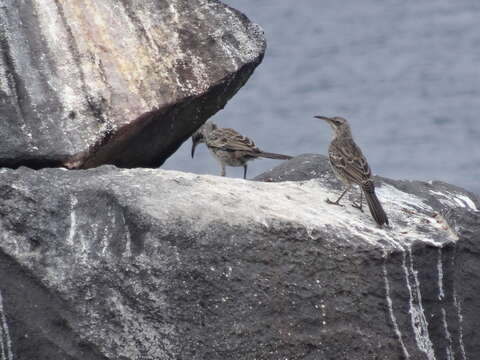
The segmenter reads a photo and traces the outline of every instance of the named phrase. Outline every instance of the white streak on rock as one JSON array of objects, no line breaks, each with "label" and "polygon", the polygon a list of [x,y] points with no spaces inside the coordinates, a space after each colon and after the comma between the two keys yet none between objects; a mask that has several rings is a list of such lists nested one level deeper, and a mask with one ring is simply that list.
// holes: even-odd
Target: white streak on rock
[{"label": "white streak on rock", "polygon": [[475,211],[479,211],[474,202],[468,197],[464,195],[457,194],[456,196],[457,200],[456,198],[457,201],[460,200],[469,207],[473,210]]},{"label": "white streak on rock", "polygon": [[457,294],[455,288],[453,294],[454,305],[457,310],[458,321],[459,325],[459,343],[462,356],[462,360],[467,360],[467,358],[464,344],[463,339],[463,317],[461,308],[461,304],[457,299]]},{"label": "white streak on rock", "polygon": [[122,217],[125,234],[125,250],[123,256],[128,257],[129,257],[132,255],[131,248],[131,236],[128,225],[127,225],[125,217],[123,213],[122,212]]},{"label": "white streak on rock", "polygon": [[438,284],[439,292],[438,299],[441,300],[443,299],[445,295],[444,291],[443,282],[443,273],[442,254],[442,248],[438,248],[437,270],[438,276]]},{"label": "white streak on rock", "polygon": [[[101,241],[102,245],[101,252],[102,256],[108,255],[107,251],[109,244],[109,240],[110,236],[109,235],[115,228],[116,221],[116,217],[114,211],[113,213],[111,207],[108,211],[108,217],[110,220],[110,225],[108,225],[104,226],[103,231],[103,235]],[[125,221],[123,218],[123,222]]]},{"label": "white streak on rock", "polygon": [[[442,320],[445,332],[445,337],[447,341],[446,356],[446,360],[455,360],[453,354],[451,333],[449,332],[448,327],[446,312],[445,308],[442,307],[441,312],[442,310]],[[443,300],[445,296],[443,282],[444,275],[443,271],[442,254],[442,248],[438,248],[437,268],[438,278],[438,285],[439,291],[438,300],[441,301]]]},{"label": "white streak on rock", "polygon": [[74,245],[74,238],[76,233],[77,227],[77,222],[75,210],[75,206],[76,206],[78,202],[77,198],[73,195],[71,195],[70,200],[70,224],[69,233],[67,239],[67,243],[72,246]]},{"label": "white streak on rock", "polygon": [[410,313],[412,326],[417,346],[427,357],[428,360],[436,360],[435,354],[433,349],[433,345],[430,338],[428,328],[428,323],[426,319],[422,303],[420,284],[417,273],[414,269],[411,247],[408,248],[409,264],[407,268],[406,259],[407,255],[405,251],[403,254],[402,267],[403,267],[405,274],[407,286],[409,293]]},{"label": "white streak on rock", "polygon": [[[0,57],[0,90],[4,92],[5,93],[7,97],[11,97],[13,95],[9,85],[9,81],[7,71],[6,73],[7,66],[6,66],[4,57]],[[0,41],[6,41],[4,33],[5,34],[7,33],[7,29],[4,23],[0,22]],[[4,16],[3,13],[0,13],[1,14],[0,18]]]},{"label": "white streak on rock", "polygon": [[103,229],[102,243],[102,247],[101,252],[102,256],[105,256],[108,248],[109,229],[106,225]]},{"label": "white streak on rock", "polygon": [[3,296],[0,290],[0,315],[1,319],[0,334],[1,338],[0,340],[1,350],[1,354],[2,360],[14,360],[12,349],[12,345],[10,336],[7,322],[6,317],[3,306]]},{"label": "white streak on rock", "polygon": [[467,196],[459,193],[444,192],[440,192],[432,190],[430,190],[430,194],[431,193],[440,197],[439,201],[443,204],[452,207],[461,207],[470,209],[474,211],[479,211],[475,204],[473,200]]},{"label": "white streak on rock", "polygon": [[446,352],[447,360],[455,360],[453,356],[452,342],[452,338],[450,333],[448,329],[448,325],[446,316],[446,312],[444,308],[441,309],[442,313],[442,319],[445,332],[445,337],[447,341],[448,345],[447,344]]},{"label": "white streak on rock", "polygon": [[393,303],[390,294],[390,284],[388,278],[388,274],[387,267],[384,261],[383,266],[384,279],[385,283],[386,298],[389,310],[390,317],[396,334],[402,348],[405,359],[408,360],[411,358],[404,344],[402,335],[395,316],[393,308]]}]

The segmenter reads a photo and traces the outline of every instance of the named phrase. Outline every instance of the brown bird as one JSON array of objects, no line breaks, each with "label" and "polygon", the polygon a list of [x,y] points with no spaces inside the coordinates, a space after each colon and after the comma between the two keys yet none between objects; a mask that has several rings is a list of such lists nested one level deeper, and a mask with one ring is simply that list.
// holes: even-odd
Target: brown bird
[{"label": "brown bird", "polygon": [[191,155],[193,159],[196,146],[200,143],[205,143],[212,155],[219,161],[221,168],[221,176],[226,176],[226,166],[239,167],[244,167],[244,179],[246,178],[247,170],[247,162],[254,159],[261,158],[265,158],[285,160],[291,159],[291,156],[261,151],[251,139],[240,134],[232,128],[218,128],[212,121],[208,121],[194,133],[192,137],[192,144]]},{"label": "brown bird", "polygon": [[372,177],[371,170],[366,159],[361,150],[353,140],[351,130],[347,120],[340,117],[335,117],[313,116],[316,118],[324,120],[331,126],[334,132],[334,136],[328,150],[330,163],[332,169],[337,178],[347,186],[344,191],[337,200],[333,202],[327,198],[327,203],[338,205],[346,192],[350,190],[353,184],[359,185],[361,189],[360,196],[360,205],[354,203],[351,205],[362,210],[363,196],[364,193],[371,214],[378,225],[389,224],[387,216],[378,199],[375,192],[375,186]]}]

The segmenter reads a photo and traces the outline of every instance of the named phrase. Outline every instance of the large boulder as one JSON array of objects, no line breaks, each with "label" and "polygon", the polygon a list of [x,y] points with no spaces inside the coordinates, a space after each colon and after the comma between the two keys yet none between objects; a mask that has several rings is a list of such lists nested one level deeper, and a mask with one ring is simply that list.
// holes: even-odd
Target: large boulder
[{"label": "large boulder", "polygon": [[122,167],[159,166],[209,117],[219,110],[245,82],[263,58],[265,43],[262,30],[237,11],[215,0],[131,0],[73,1],[35,0],[31,1],[3,0],[0,10],[0,166],[13,167],[24,165],[36,168],[64,165],[71,168],[89,168],[108,163]]},{"label": "large boulder", "polygon": [[[0,309],[2,348],[8,359],[219,359],[336,359],[362,360],[369,359],[480,359],[478,338],[480,275],[480,201],[475,195],[442,183],[379,181],[378,193],[393,226],[379,229],[369,215],[350,206],[340,207],[327,204],[324,199],[338,195],[333,177],[326,169],[309,181],[260,182],[159,170],[140,169],[130,170],[104,166],[91,170],[68,171],[59,169],[30,170],[26,168],[0,170]],[[320,171],[326,163],[323,157],[305,156],[284,163],[284,171],[302,171],[302,164]]]}]

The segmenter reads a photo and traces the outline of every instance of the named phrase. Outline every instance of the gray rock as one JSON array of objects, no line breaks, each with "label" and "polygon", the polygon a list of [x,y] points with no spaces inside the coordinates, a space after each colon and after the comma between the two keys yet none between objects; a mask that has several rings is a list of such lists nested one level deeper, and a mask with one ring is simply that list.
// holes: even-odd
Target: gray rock
[{"label": "gray rock", "polygon": [[215,0],[105,0],[93,2],[63,1],[29,1],[3,0],[0,11],[0,166],[14,167],[24,165],[36,168],[63,165],[73,168],[88,168],[107,163],[122,167],[159,166],[209,117],[222,108],[225,104],[245,82],[263,58],[265,43],[262,30],[237,11]]},{"label": "gray rock", "polygon": [[[415,228],[426,234],[430,231],[424,227],[434,223],[452,234],[454,242],[439,244],[435,239],[430,243],[426,236],[422,241],[413,240],[410,231],[400,231],[402,239],[396,240],[398,246],[384,255],[383,273],[390,323],[394,329],[403,354],[399,359],[476,359],[480,353],[480,347],[477,340],[477,323],[479,319],[474,308],[480,304],[476,294],[480,292],[480,280],[477,269],[480,265],[478,254],[480,247],[480,199],[477,195],[455,186],[438,181],[399,181],[376,176],[376,183],[380,197],[387,201],[403,202],[401,198],[385,189],[396,189],[412,199],[420,199],[422,205],[418,208],[402,207],[407,217],[415,217],[420,211],[424,215]],[[299,181],[319,179],[326,188],[340,193],[344,186],[333,176],[327,156],[315,154],[303,154],[272,169],[256,177],[254,180],[268,182]],[[397,219],[394,229],[406,220]],[[414,351],[408,347],[407,338]],[[400,304],[396,304],[395,297],[398,297]],[[397,357],[384,357],[389,359]]]},{"label": "gray rock", "polygon": [[[325,204],[325,197],[337,194],[327,173],[306,181],[270,183],[149,169],[124,170],[105,166],[90,170],[68,171],[57,169],[35,171],[24,168],[0,171],[0,310],[2,349],[16,359],[279,359],[391,359],[476,359],[480,357],[478,341],[479,306],[480,202],[476,197],[450,185],[435,183],[379,181],[378,193],[390,218],[392,229],[377,228],[369,215],[349,206],[343,208]],[[321,169],[323,158],[304,156],[300,164]],[[297,158],[290,163],[300,166]]]},{"label": "gray rock", "polygon": [[325,181],[331,180],[332,185],[338,184],[332,175],[328,159],[326,156],[318,154],[302,154],[280,164],[272,169],[261,174],[254,178],[253,180],[269,182],[292,181],[302,181],[320,178],[320,177]]}]

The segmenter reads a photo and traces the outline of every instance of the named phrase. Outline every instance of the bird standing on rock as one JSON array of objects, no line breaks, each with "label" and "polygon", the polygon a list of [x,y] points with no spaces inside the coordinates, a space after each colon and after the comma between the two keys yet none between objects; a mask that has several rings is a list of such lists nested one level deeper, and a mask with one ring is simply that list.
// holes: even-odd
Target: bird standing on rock
[{"label": "bird standing on rock", "polygon": [[246,178],[247,170],[247,162],[254,159],[261,158],[266,158],[283,160],[287,160],[292,158],[291,156],[261,151],[251,139],[240,134],[235,130],[228,128],[218,128],[212,121],[208,121],[194,133],[192,137],[192,146],[191,155],[193,159],[196,146],[200,143],[205,143],[212,155],[219,161],[221,168],[221,176],[226,176],[226,166],[239,167],[244,167],[244,179]]},{"label": "bird standing on rock", "polygon": [[358,208],[362,211],[363,194],[364,194],[371,214],[378,225],[389,224],[387,216],[380,203],[376,195],[374,183],[372,179],[371,170],[366,159],[361,150],[353,140],[351,130],[347,120],[340,117],[313,116],[316,118],[324,120],[331,126],[334,132],[334,136],[329,148],[329,159],[331,167],[334,173],[339,180],[344,183],[347,187],[337,200],[333,202],[327,198],[327,202],[331,204],[340,205],[340,201],[348,190],[350,190],[353,184],[359,185],[361,189],[360,205],[352,204],[354,207]]}]

